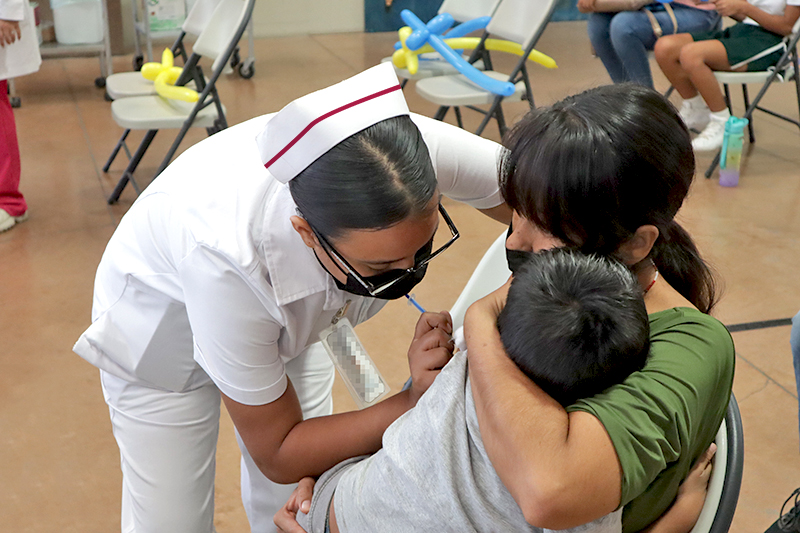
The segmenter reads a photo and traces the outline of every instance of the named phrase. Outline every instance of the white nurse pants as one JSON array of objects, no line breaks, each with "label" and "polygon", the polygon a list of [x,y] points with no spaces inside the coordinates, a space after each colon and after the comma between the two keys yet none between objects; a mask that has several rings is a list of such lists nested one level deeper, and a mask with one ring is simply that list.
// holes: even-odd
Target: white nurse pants
[{"label": "white nurse pants", "polygon": [[[215,455],[219,428],[220,392],[208,377],[188,391],[174,392],[150,387],[140,383],[131,383],[101,370],[101,382],[110,413],[113,432],[119,446],[123,476],[121,525],[123,533],[213,533]],[[306,418],[332,414],[331,392],[334,378],[333,365],[321,345],[316,343],[285,365],[287,375],[293,384]],[[274,532],[273,516],[288,499],[295,485],[278,485],[268,480],[256,467],[237,435],[242,454],[242,498],[253,533]]]}]

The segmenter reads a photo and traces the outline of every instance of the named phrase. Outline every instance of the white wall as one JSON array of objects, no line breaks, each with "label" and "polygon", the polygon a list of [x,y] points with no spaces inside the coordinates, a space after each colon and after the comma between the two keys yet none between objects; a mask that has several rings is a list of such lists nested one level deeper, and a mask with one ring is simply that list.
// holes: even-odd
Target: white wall
[{"label": "white wall", "polygon": [[364,0],[257,0],[253,16],[255,33],[257,37],[299,34],[319,33],[360,32],[364,31]]},{"label": "white wall", "polygon": [[[364,0],[257,0],[253,16],[255,37],[281,36],[285,35],[319,33],[362,32],[364,28]],[[120,0],[123,19],[124,42],[127,48],[132,50],[133,44],[132,9],[131,2],[140,0]],[[162,42],[170,43],[171,39]]]}]

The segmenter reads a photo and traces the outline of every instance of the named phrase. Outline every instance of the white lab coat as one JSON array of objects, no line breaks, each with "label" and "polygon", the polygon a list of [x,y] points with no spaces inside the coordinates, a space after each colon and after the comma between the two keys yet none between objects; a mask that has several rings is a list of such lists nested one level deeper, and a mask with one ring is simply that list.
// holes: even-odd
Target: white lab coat
[{"label": "white lab coat", "polygon": [[41,64],[41,60],[35,26],[33,9],[27,0],[0,0],[0,20],[19,21],[22,35],[15,43],[0,48],[0,80],[18,77],[38,71]]},{"label": "white lab coat", "polygon": [[[318,341],[318,335],[349,299],[346,316],[356,325],[382,309],[384,301],[341,292],[291,226],[289,217],[297,212],[288,187],[271,176],[262,163],[255,138],[272,116],[267,115],[233,126],[188,149],[151,184],[123,218],[108,245],[96,274],[92,324],[75,344],[74,351],[104,372],[104,386],[117,438],[123,456],[124,494],[136,495],[151,489],[136,480],[141,472],[155,478],[198,479],[184,490],[198,491],[198,482],[214,490],[202,465],[212,463],[215,442],[200,443],[197,435],[188,434],[187,413],[195,420],[218,407],[219,395],[203,393],[210,385],[241,404],[262,405],[279,399],[291,378],[306,416],[329,414],[332,367]],[[442,194],[482,209],[501,204],[496,175],[499,145],[429,118],[412,115],[429,149]],[[286,498],[274,491],[243,448],[243,497],[254,532],[272,529],[271,515]],[[185,489],[174,489],[138,506],[152,509],[135,520],[165,521],[170,510],[181,509],[182,516],[211,517],[208,492],[192,498],[197,506],[169,499]],[[193,524],[181,530],[206,531],[206,527]],[[160,505],[164,507],[164,517],[153,516]],[[123,523],[129,513],[123,496]],[[135,455],[140,449],[148,450],[144,459]],[[141,427],[155,411],[159,417]],[[218,417],[210,416],[207,424],[218,424]]]}]

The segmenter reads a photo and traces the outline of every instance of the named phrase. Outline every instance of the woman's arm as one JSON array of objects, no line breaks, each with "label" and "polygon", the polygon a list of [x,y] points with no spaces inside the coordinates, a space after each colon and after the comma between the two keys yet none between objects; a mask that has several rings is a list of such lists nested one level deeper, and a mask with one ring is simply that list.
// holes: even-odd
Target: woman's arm
[{"label": "woman's arm", "polygon": [[522,510],[527,521],[534,526],[552,529],[563,529],[586,523],[612,512],[620,506],[621,488],[621,468],[611,441],[602,425],[595,417],[582,412],[568,413],[521,372],[504,352],[495,324],[500,302],[484,299],[470,307],[465,318],[465,328],[471,381],[481,433],[487,452],[498,474]]},{"label": "woman's arm", "polygon": [[452,321],[447,313],[423,313],[417,324],[414,339],[408,354],[412,378],[412,387],[364,410],[304,420],[298,398],[290,381],[279,399],[264,405],[247,405],[237,402],[223,394],[224,403],[240,435],[255,463],[268,478],[277,483],[293,483],[307,476],[317,476],[341,461],[351,457],[373,453],[380,449],[382,436],[387,427],[401,415],[414,406],[452,355]]},{"label": "woman's arm", "polygon": [[[232,419],[254,461],[266,476],[276,482],[289,483],[310,475],[318,475],[346,458],[373,452],[379,448],[383,431],[399,416],[414,405],[452,354],[452,320],[447,313],[424,313],[418,322],[408,356],[413,382],[412,388],[365,410],[340,415],[303,420],[301,407],[292,385],[286,375],[281,354],[282,323],[284,311],[262,291],[253,286],[257,282],[244,275],[236,265],[220,252],[198,245],[183,258],[178,269],[182,285],[187,315],[194,340],[194,358],[220,389]],[[296,320],[308,318],[300,313]]]},{"label": "woman's arm", "polygon": [[681,485],[676,499],[671,506],[659,519],[641,533],[688,533],[695,525],[702,511],[708,491],[712,468],[712,461],[717,449],[716,444],[712,444],[701,457]]}]

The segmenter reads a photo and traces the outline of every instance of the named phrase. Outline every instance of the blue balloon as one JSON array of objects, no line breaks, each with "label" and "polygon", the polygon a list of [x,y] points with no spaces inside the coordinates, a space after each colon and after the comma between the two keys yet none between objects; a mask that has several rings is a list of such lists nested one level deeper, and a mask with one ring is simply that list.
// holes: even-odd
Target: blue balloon
[{"label": "blue balloon", "polygon": [[[492,18],[489,16],[484,16],[463,23],[453,28],[444,35],[445,38],[459,38],[478,30],[484,29]],[[394,49],[398,50],[402,48],[402,44],[398,40],[394,45]]]},{"label": "blue balloon", "polygon": [[515,90],[514,84],[493,79],[477,69],[465,60],[444,42],[441,34],[452,26],[453,22],[452,16],[445,14],[438,15],[426,25],[411,10],[403,9],[400,16],[406,24],[414,31],[406,40],[406,46],[411,50],[417,50],[427,43],[431,45],[438,53],[468,79],[480,87],[497,95],[508,96],[514,94]]},{"label": "blue balloon", "polygon": [[444,38],[459,38],[478,30],[484,29],[492,18],[489,16],[484,16],[463,23],[453,28],[445,34]]}]

